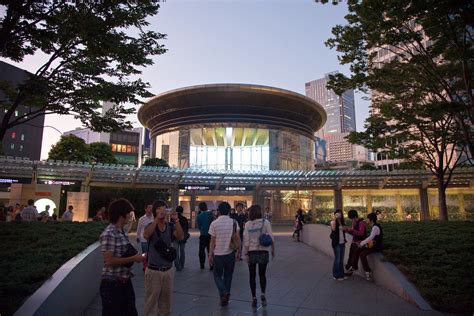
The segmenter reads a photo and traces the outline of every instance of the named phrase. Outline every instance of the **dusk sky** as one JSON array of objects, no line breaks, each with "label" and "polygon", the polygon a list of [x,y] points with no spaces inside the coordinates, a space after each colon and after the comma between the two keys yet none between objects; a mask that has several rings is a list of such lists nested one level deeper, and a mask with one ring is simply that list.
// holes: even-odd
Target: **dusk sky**
[{"label": "dusk sky", "polygon": [[[242,83],[268,85],[290,90],[304,94],[304,83],[323,77],[325,73],[337,70],[347,74],[348,67],[339,66],[336,52],[326,47],[324,43],[331,35],[331,29],[335,24],[345,24],[344,16],[347,12],[347,5],[343,2],[336,6],[329,4],[323,5],[310,0],[238,0],[233,1],[179,0],[168,0],[162,3],[158,15],[150,19],[151,29],[167,34],[167,39],[162,42],[169,51],[165,54],[154,58],[155,64],[143,70],[142,78],[151,84],[151,92],[155,94],[182,87],[200,84],[223,83]],[[70,117],[50,115],[45,119],[45,125],[51,125],[63,132],[82,126],[80,122]],[[368,114],[368,101],[362,100],[363,94],[356,93],[356,124],[359,131],[363,129],[364,121]],[[43,138],[42,159],[46,159],[50,146],[59,140],[60,133],[51,128],[45,128]],[[40,53],[14,65],[34,73],[44,58]],[[135,126],[140,126],[135,114],[130,118]],[[10,60],[2,59],[13,64]]]}]

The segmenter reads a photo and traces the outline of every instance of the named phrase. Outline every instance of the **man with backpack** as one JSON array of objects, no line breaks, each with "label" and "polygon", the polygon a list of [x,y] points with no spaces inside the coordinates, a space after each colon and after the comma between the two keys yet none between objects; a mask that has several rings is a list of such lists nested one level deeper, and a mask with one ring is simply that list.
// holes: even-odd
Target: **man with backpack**
[{"label": "man with backpack", "polygon": [[345,231],[353,236],[352,242],[350,246],[349,256],[347,263],[345,267],[348,275],[351,275],[354,271],[358,270],[358,260],[354,262],[354,255],[358,248],[359,243],[366,238],[366,224],[363,219],[358,217],[358,214],[356,210],[351,209],[348,213],[349,218],[352,222],[352,227],[344,229]]},{"label": "man with backpack", "polygon": [[184,239],[184,233],[179,220],[178,214],[174,211],[170,215],[171,222],[166,222],[166,213],[167,205],[164,201],[158,200],[153,203],[154,222],[148,225],[143,234],[148,243],[148,249],[147,253],[148,265],[145,274],[145,303],[144,312],[145,316],[158,315],[171,315],[171,297],[173,289],[174,275],[173,262],[176,258],[176,249],[171,246],[173,240],[180,241]]}]

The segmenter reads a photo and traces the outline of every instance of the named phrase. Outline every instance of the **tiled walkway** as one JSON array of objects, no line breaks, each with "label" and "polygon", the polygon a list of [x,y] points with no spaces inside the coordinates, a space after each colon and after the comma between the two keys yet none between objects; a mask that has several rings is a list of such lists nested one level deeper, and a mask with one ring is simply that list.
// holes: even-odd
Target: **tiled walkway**
[{"label": "tiled walkway", "polygon": [[[231,301],[227,307],[220,307],[218,303],[218,294],[211,271],[199,269],[198,256],[198,235],[194,231],[186,247],[186,262],[184,271],[175,273],[175,280],[172,315],[309,315],[404,315],[441,315],[435,312],[425,312],[388,291],[357,276],[344,281],[334,281],[331,275],[332,259],[304,244],[292,242],[289,228],[276,227],[276,256],[267,269],[267,295],[268,303],[266,307],[259,306],[255,312],[250,305],[251,296],[248,281],[248,268],[244,261],[237,262],[233,279]],[[144,293],[143,273],[137,264],[134,271],[136,275],[133,281],[136,294],[136,303],[139,315],[143,315]],[[95,300],[84,313],[84,315],[101,315],[101,302],[98,295]],[[259,298],[259,284],[257,279],[257,295]]]}]

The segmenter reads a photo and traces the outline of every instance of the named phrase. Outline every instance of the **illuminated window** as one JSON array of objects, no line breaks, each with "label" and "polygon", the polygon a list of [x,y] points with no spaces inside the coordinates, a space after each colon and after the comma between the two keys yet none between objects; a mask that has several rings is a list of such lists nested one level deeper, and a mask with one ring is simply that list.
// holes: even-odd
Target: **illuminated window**
[{"label": "illuminated window", "polygon": [[19,145],[19,151],[21,151],[22,153],[23,149],[23,145]]},{"label": "illuminated window", "polygon": [[132,151],[132,146],[131,145],[127,145],[127,153],[131,153]]},{"label": "illuminated window", "polygon": [[24,141],[25,139],[25,135],[23,134],[21,134],[21,141]]},{"label": "illuminated window", "polygon": [[112,151],[115,152],[117,151],[117,145],[115,144],[110,145],[112,146]]},{"label": "illuminated window", "polygon": [[14,149],[14,144],[12,142],[11,146],[11,149]]},{"label": "illuminated window", "polygon": [[16,138],[16,132],[12,132],[11,134],[11,138],[14,139]]}]

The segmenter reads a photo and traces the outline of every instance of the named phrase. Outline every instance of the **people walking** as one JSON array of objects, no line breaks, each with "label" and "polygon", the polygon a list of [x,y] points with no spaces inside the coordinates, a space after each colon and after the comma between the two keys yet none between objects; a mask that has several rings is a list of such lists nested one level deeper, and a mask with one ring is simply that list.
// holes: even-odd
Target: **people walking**
[{"label": "people walking", "polygon": [[221,306],[226,306],[228,304],[231,292],[231,286],[236,257],[240,258],[240,249],[241,243],[238,223],[229,217],[231,206],[226,202],[221,202],[218,207],[218,218],[212,222],[209,228],[209,233],[211,236],[211,240],[209,250],[209,260],[210,264],[214,264],[214,279],[219,292]]},{"label": "people walking", "polygon": [[[148,245],[147,241],[143,235],[145,229],[149,224],[153,223],[154,219],[153,212],[152,213],[153,206],[152,204],[148,204],[145,209],[145,214],[139,218],[136,235],[137,237],[137,244],[139,244],[140,245],[142,254],[145,254],[145,258],[146,258],[147,248],[148,250]],[[146,266],[146,261],[145,259],[143,266],[143,270],[145,270]]]},{"label": "people walking", "polygon": [[[249,220],[245,225],[244,231],[243,252],[248,264],[249,270],[249,278],[252,297],[252,306],[257,307],[256,286],[256,277],[257,265],[260,280],[261,298],[261,302],[264,307],[267,303],[265,294],[266,290],[266,270],[269,259],[269,252],[271,251],[272,259],[275,255],[275,250],[274,239],[270,222],[262,217],[262,208],[258,205],[252,205],[249,209]],[[262,245],[261,236],[268,235],[271,237],[271,245]]]},{"label": "people walking", "polygon": [[[236,204],[235,209],[235,213],[230,216],[232,219],[236,220],[239,226],[240,238],[242,242],[243,240],[244,226],[248,219],[248,215],[244,212],[245,207],[243,203],[240,202]],[[240,254],[242,255],[242,247],[240,250]],[[238,259],[242,260],[242,256]]]},{"label": "people walking", "polygon": [[[204,202],[200,202],[198,207],[201,213],[197,216],[197,225],[200,231],[199,242],[199,254],[200,268],[203,269],[205,268],[206,248],[209,255],[209,249],[211,237],[209,234],[209,228],[211,223],[214,219],[214,216],[212,212],[208,210],[207,204]],[[209,263],[210,270],[212,270],[212,265],[213,264]]]},{"label": "people walking", "polygon": [[183,230],[184,236],[183,240],[180,240],[176,241],[177,258],[176,258],[175,262],[175,266],[177,271],[181,271],[184,267],[185,261],[185,247],[187,240],[189,237],[189,227],[188,220],[183,214],[184,210],[182,206],[177,206],[176,211],[178,215],[179,223],[180,223]]},{"label": "people walking", "polygon": [[131,280],[132,275],[131,268],[134,262],[139,262],[143,261],[143,257],[136,251],[130,243],[127,233],[123,228],[128,221],[133,207],[127,199],[120,199],[112,202],[109,207],[110,223],[105,229],[100,237],[100,244],[104,262],[102,273],[100,288],[100,294],[102,301],[102,315],[106,316],[123,315],[132,316],[137,314],[135,303],[135,294]]},{"label": "people walking", "polygon": [[345,246],[346,241],[344,229],[345,224],[343,215],[342,210],[338,209],[334,212],[333,219],[331,222],[331,233],[330,237],[332,242],[332,246],[334,253],[333,274],[333,278],[340,281],[345,279],[343,262],[344,258]]},{"label": "people walking", "polygon": [[145,316],[158,315],[171,315],[171,297],[173,289],[174,277],[174,273],[173,262],[176,258],[176,250],[171,246],[172,240],[182,240],[184,237],[184,233],[178,218],[178,214],[174,211],[170,215],[171,222],[166,222],[166,211],[167,205],[164,201],[158,200],[153,203],[152,210],[155,216],[154,220],[145,230],[143,235],[148,242],[148,249],[147,256],[148,264],[145,273],[145,301],[144,312]]},{"label": "people walking", "polygon": [[298,209],[297,213],[295,216],[295,224],[294,226],[295,230],[292,237],[294,239],[296,235],[296,241],[299,242],[300,242],[300,236],[302,229],[303,231],[303,226],[305,223],[305,221],[302,209]]},{"label": "people walking", "polygon": [[383,247],[383,233],[382,228],[377,222],[377,215],[374,213],[370,213],[367,217],[369,226],[372,226],[371,232],[369,236],[358,244],[359,248],[355,252],[353,262],[357,263],[360,257],[366,277],[369,282],[373,279],[372,272],[367,260],[367,256],[371,253],[381,251]]},{"label": "people walking", "polygon": [[367,237],[366,232],[366,224],[363,218],[359,218],[356,210],[351,209],[348,213],[348,217],[352,222],[352,226],[345,229],[345,231],[353,236],[351,244],[347,263],[345,267],[349,275],[354,271],[358,270],[358,260],[354,262],[355,251],[356,252],[358,248],[358,244]]}]

